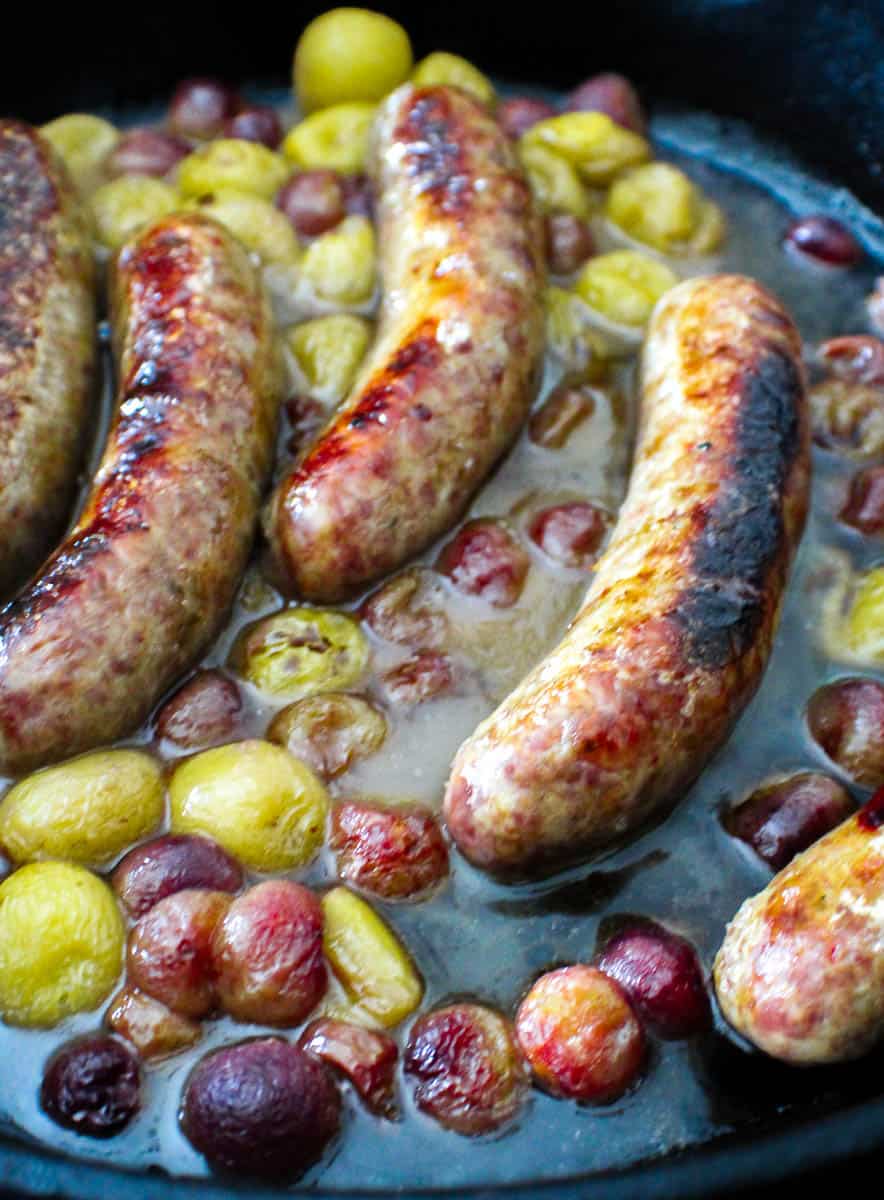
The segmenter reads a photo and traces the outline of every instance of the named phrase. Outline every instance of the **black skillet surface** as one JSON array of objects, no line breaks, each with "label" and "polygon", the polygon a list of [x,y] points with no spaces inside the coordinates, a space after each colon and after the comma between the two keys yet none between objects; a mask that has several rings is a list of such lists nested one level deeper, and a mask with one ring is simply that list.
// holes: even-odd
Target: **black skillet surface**
[{"label": "black skillet surface", "polygon": [[[884,0],[669,0],[618,0],[609,7],[546,1],[535,10],[497,4],[377,5],[406,23],[419,53],[441,46],[462,52],[499,77],[563,88],[600,69],[616,68],[631,76],[649,98],[745,119],[767,138],[784,143],[817,174],[849,188],[872,209],[884,209]],[[329,4],[305,4],[283,8],[215,6],[173,12],[168,6],[97,11],[97,5],[4,14],[0,110],[38,122],[72,109],[118,108],[157,100],[184,74],[213,73],[237,82],[285,83],[285,55],[306,21]],[[592,1200],[688,1200],[738,1194],[783,1198],[803,1192],[810,1181],[824,1188],[866,1186],[884,1146],[884,1114],[879,1059],[846,1070],[854,1102],[833,1113],[730,1140],[623,1173],[505,1191],[529,1200],[585,1196]],[[220,1200],[221,1196],[271,1194],[220,1183],[188,1183],[149,1175],[133,1178],[54,1157],[41,1149],[0,1141],[0,1197],[61,1196],[77,1200],[117,1199],[125,1189],[143,1200]],[[764,1071],[756,1060],[745,1068],[747,1088],[764,1090]],[[814,1094],[812,1077],[795,1073],[795,1090]],[[0,1061],[6,1086],[14,1086],[14,1064]],[[470,1193],[475,1200],[489,1200],[504,1193],[487,1189]]]}]

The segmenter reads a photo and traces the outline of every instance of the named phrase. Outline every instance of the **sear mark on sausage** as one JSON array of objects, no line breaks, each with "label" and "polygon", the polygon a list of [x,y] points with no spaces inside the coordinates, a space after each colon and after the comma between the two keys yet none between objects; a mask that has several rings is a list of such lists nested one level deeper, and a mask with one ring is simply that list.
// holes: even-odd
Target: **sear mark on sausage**
[{"label": "sear mark on sausage", "polygon": [[462,136],[455,128],[457,118],[446,93],[436,89],[417,93],[395,132],[395,139],[403,143],[408,172],[418,180],[420,191],[431,196],[444,212],[450,214],[468,207],[471,185],[462,149]]},{"label": "sear mark on sausage", "polygon": [[751,648],[765,615],[765,582],[781,555],[783,538],[782,490],[801,447],[797,408],[803,383],[795,363],[778,349],[769,348],[737,383],[744,398],[734,430],[733,468],[712,503],[700,512],[702,528],[692,553],[693,582],[683,592],[673,615],[682,630],[685,658],[706,669],[721,668],[741,659]]}]

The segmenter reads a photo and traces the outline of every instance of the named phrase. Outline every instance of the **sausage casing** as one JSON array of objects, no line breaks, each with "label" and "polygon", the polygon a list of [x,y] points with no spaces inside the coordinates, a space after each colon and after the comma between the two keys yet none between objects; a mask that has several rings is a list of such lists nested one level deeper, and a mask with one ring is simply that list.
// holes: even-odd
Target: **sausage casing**
[{"label": "sausage casing", "polygon": [[884,1035],[884,797],[876,808],[867,806],[793,860],[761,893],[746,900],[729,926],[714,966],[715,985],[722,1014],[736,1030],[769,1055],[794,1064],[825,1064],[859,1057]]},{"label": "sausage casing", "polygon": [[639,437],[630,485],[612,540],[597,566],[583,607],[559,646],[542,661],[462,746],[455,759],[444,802],[448,825],[461,851],[476,864],[497,872],[523,871],[548,861],[579,857],[622,838],[679,796],[718,747],[758,685],[769,654],[790,563],[804,524],[808,500],[809,452],[805,391],[797,332],[781,305],[755,281],[736,275],[688,280],[670,291],[655,309],[644,349]]},{"label": "sausage casing", "polygon": [[94,270],[88,224],[63,163],[36,130],[16,120],[0,120],[0,596],[8,595],[32,573],[61,534],[73,504],[91,401],[96,352]]},{"label": "sausage casing", "polygon": [[350,396],[280,484],[264,519],[279,583],[313,601],[335,601],[396,567],[435,539],[461,515],[477,487],[515,437],[530,408],[543,339],[542,288],[544,271],[540,225],[512,148],[500,127],[478,102],[455,88],[403,86],[387,100],[376,123],[373,148],[384,296],[378,336]]},{"label": "sausage casing", "polygon": [[271,456],[278,399],[278,372],[269,304],[244,249],[218,224],[199,215],[172,216],[150,227],[122,249],[111,269],[112,312],[119,384],[116,413],[102,461],[79,521],[30,586],[0,613],[0,765],[11,774],[131,733],[171,683],[192,663],[224,621],[249,552]]}]

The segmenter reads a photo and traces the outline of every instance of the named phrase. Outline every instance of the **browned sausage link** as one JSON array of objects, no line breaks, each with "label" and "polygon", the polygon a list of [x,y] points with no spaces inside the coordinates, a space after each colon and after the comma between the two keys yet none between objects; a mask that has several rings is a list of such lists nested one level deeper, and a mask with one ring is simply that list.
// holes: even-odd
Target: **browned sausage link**
[{"label": "browned sausage link", "polygon": [[714,977],[721,1010],[733,1027],[766,1053],[794,1064],[823,1064],[856,1058],[884,1037],[884,797],[880,797],[796,858],[759,894],[745,901],[730,926],[715,962]]},{"label": "browned sausage link", "polygon": [[278,488],[264,521],[281,585],[316,601],[334,601],[397,566],[431,542],[459,517],[477,487],[516,435],[530,407],[542,339],[541,288],[544,268],[539,225],[511,146],[494,119],[467,94],[445,86],[416,90],[407,84],[386,101],[375,127],[374,158],[379,214],[384,299],[378,338],[351,396]]},{"label": "browned sausage link", "polygon": [[65,168],[49,144],[33,128],[14,120],[0,120],[0,596],[7,595],[33,572],[61,534],[73,502],[91,399],[95,354],[94,272],[88,225]]},{"label": "browned sausage link", "polygon": [[33,583],[0,614],[0,766],[15,773],[110,740],[134,730],[163,692],[192,663],[224,621],[251,545],[263,482],[269,469],[277,400],[277,374],[270,311],[264,292],[243,248],[218,225],[202,216],[176,216],[160,221],[122,249],[112,272],[113,312],[119,376],[118,411],[82,518]]},{"label": "browned sausage link", "polygon": [[612,541],[598,564],[585,604],[564,639],[459,749],[444,800],[448,826],[465,856],[494,871],[521,871],[550,860],[581,856],[621,838],[679,797],[714,752],[757,687],[769,654],[790,562],[803,527],[808,499],[809,461],[806,403],[797,332],[781,306],[759,284],[742,276],[719,276],[684,282],[662,299],[653,316],[644,352],[639,441],[630,486]]}]

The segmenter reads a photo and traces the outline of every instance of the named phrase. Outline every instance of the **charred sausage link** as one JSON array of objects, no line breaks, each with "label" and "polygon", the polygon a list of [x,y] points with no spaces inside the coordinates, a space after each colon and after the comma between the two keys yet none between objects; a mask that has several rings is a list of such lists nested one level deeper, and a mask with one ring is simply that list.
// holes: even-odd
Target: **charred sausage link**
[{"label": "charred sausage link", "polygon": [[94,271],[88,225],[62,161],[36,130],[16,120],[0,120],[0,596],[8,595],[30,575],[62,533],[74,498],[92,392],[95,355]]},{"label": "charred sausage link", "polygon": [[467,94],[448,87],[414,88],[406,84],[387,100],[376,123],[374,149],[384,296],[378,338],[350,396],[277,489],[264,520],[281,586],[316,601],[335,601],[395,567],[426,546],[461,515],[477,487],[515,437],[530,408],[543,335],[541,296],[544,270],[540,227],[511,146],[495,120]]},{"label": "charred sausage link", "polygon": [[746,900],[730,925],[715,962],[714,980],[722,1013],[733,1027],[767,1054],[793,1064],[823,1064],[857,1058],[884,1036],[884,796],[880,797],[796,858],[759,894]]},{"label": "charred sausage link", "polygon": [[562,642],[464,743],[454,761],[444,804],[448,825],[463,854],[482,867],[499,872],[520,871],[563,857],[578,857],[621,838],[677,798],[712,755],[757,687],[768,658],[788,569],[805,520],[809,478],[808,430],[798,334],[781,305],[756,282],[736,275],[686,281],[664,296],[653,317],[644,352],[639,440],[630,486],[612,541],[599,562],[584,605]]},{"label": "charred sausage link", "polygon": [[203,217],[178,215],[158,222],[122,249],[112,269],[113,322],[119,375],[118,408],[103,458],[79,522],[29,587],[0,614],[0,766],[13,773],[110,741],[135,729],[167,687],[192,663],[223,623],[252,542],[262,488],[270,463],[279,390],[269,302],[243,248],[218,225]]}]

